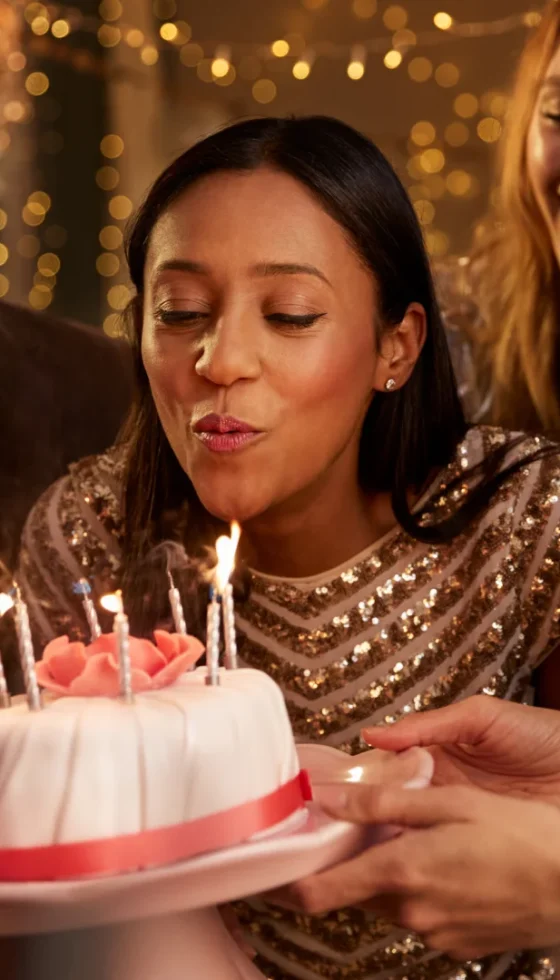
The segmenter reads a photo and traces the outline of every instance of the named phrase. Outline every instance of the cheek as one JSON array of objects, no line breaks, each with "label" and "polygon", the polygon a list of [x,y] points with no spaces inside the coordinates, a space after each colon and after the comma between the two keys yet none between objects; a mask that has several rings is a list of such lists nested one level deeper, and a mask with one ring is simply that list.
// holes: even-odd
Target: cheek
[{"label": "cheek", "polygon": [[315,409],[323,413],[335,412],[342,418],[354,415],[371,396],[372,382],[376,360],[373,332],[369,326],[369,336],[361,343],[354,334],[352,345],[344,342],[313,345],[314,349],[302,349],[301,356],[294,357],[291,361],[289,375],[289,386],[291,394],[296,397],[299,408],[307,411]]},{"label": "cheek", "polygon": [[188,395],[193,385],[194,373],[193,359],[185,344],[174,338],[158,338],[154,331],[148,328],[143,331],[141,351],[142,359],[150,384],[154,398],[159,406],[165,405],[168,411],[188,401]]}]

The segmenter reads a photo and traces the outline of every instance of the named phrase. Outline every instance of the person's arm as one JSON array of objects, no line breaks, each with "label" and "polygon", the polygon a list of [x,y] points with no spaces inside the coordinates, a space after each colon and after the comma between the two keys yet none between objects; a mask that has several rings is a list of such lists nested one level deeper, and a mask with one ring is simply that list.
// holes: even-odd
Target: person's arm
[{"label": "person's arm", "polygon": [[284,891],[284,900],[312,915],[338,908],[366,902],[404,928],[419,933],[429,947],[462,960],[518,949],[553,946],[560,935],[560,808],[547,804],[508,799],[477,789],[458,787],[451,793],[445,788],[410,790],[350,785],[318,789],[317,798],[334,818],[359,823],[388,823],[407,828],[399,837],[370,849],[352,860],[292,885]]}]

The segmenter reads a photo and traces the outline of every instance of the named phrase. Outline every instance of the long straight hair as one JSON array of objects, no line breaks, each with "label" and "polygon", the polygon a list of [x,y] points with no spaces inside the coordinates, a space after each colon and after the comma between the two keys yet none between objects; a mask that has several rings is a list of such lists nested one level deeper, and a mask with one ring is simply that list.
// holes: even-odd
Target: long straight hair
[{"label": "long straight hair", "polygon": [[498,474],[500,454],[495,455],[485,479],[475,487],[462,508],[449,521],[425,528],[406,503],[411,489],[424,487],[433,473],[450,462],[467,429],[461,407],[420,226],[404,188],[388,162],[373,143],[342,122],[324,117],[304,118],[264,118],[244,121],[211,135],[182,154],[159,177],[136,216],[127,244],[129,270],[137,295],[130,314],[137,361],[139,392],[136,408],[127,429],[128,467],[125,488],[124,575],[135,576],[145,550],[168,535],[171,524],[191,555],[198,555],[215,537],[218,522],[202,508],[192,484],[177,461],[161,426],[140,355],[145,262],[150,236],[156,222],[173,201],[197,181],[225,171],[246,173],[265,166],[290,175],[311,191],[324,210],[337,221],[376,281],[380,322],[371,326],[378,336],[401,322],[410,304],[419,303],[426,312],[427,338],[408,383],[395,393],[376,393],[368,410],[361,437],[358,479],[366,493],[390,492],[396,518],[408,533],[423,541],[447,541],[461,530],[486,503],[502,475]]},{"label": "long straight hair", "polygon": [[504,136],[500,149],[494,210],[483,223],[473,256],[473,291],[485,325],[477,333],[482,370],[489,379],[492,396],[492,421],[512,428],[560,433],[560,406],[558,342],[560,323],[560,275],[551,237],[534,195],[528,173],[527,156],[528,134],[542,84],[552,57],[560,42],[560,1],[552,0],[543,15],[539,26],[528,42],[520,59]]}]

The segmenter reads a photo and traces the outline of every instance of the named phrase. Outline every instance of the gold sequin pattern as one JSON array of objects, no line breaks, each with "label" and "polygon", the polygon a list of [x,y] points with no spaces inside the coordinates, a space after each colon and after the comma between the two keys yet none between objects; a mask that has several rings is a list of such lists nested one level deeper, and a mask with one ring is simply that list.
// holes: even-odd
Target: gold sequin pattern
[{"label": "gold sequin pattern", "polygon": [[[525,699],[533,663],[542,655],[549,621],[554,636],[560,636],[560,601],[556,598],[560,569],[560,531],[545,533],[551,514],[560,528],[560,466],[557,458],[529,466],[510,478],[493,497],[491,515],[484,514],[449,545],[423,545],[398,530],[335,576],[318,576],[308,588],[254,576],[252,597],[240,611],[239,650],[244,662],[267,671],[284,689],[295,732],[303,740],[326,740],[351,753],[365,749],[358,732],[361,724],[392,723],[407,714],[449,703],[474,690]],[[495,960],[459,965],[427,951],[417,937],[405,934],[359,909],[344,909],[326,916],[312,918],[244,902],[239,910],[248,931],[268,953],[257,962],[266,975],[277,980],[291,978],[274,959],[296,964],[318,978],[361,980],[380,971],[403,980],[483,980]],[[55,515],[49,494],[36,508],[30,532],[39,562],[29,553],[23,563],[29,588],[57,633],[86,628],[78,601],[71,595],[72,577],[66,555],[53,538],[54,525],[79,567],[90,571],[102,557],[117,565],[122,529],[119,490],[123,466],[122,453],[77,464],[61,491]],[[451,465],[442,475],[433,498],[423,507],[423,523],[431,524],[453,513],[467,494],[469,469],[506,436],[498,430],[480,429],[471,432]],[[538,959],[515,958],[507,980],[548,980]],[[67,601],[61,608],[40,569],[45,569]],[[539,445],[529,440],[516,453],[531,451]],[[537,553],[544,556],[536,573],[532,571]]]}]

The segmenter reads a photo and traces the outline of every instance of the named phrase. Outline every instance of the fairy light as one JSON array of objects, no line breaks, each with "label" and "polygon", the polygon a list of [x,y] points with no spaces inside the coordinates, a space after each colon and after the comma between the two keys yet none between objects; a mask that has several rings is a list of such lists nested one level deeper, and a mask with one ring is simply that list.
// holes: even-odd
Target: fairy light
[{"label": "fairy light", "polygon": [[162,39],[168,42],[173,42],[177,39],[179,34],[179,30],[176,24],[171,22],[166,22],[161,25],[159,32]]},{"label": "fairy light", "polygon": [[126,195],[116,195],[109,200],[108,209],[111,216],[117,220],[126,220],[132,212],[132,202]]},{"label": "fairy light", "polygon": [[455,113],[462,118],[467,119],[473,117],[478,113],[479,105],[477,97],[470,93],[463,93],[455,98],[453,105]]},{"label": "fairy light", "polygon": [[401,52],[395,49],[391,49],[385,54],[384,59],[384,65],[389,69],[393,70],[399,67],[403,60],[403,56]]},{"label": "fairy light", "polygon": [[289,54],[290,50],[290,46],[288,42],[284,39],[280,39],[273,42],[271,46],[271,51],[273,55],[277,58],[284,58]]},{"label": "fairy light", "polygon": [[455,64],[448,62],[439,65],[436,69],[434,75],[436,83],[443,88],[451,88],[458,84],[460,77],[460,73],[459,69]]},{"label": "fairy light", "polygon": [[115,250],[120,248],[123,243],[123,233],[116,225],[107,225],[102,228],[99,234],[99,241],[104,250]]},{"label": "fairy light", "polygon": [[361,45],[356,45],[352,48],[351,55],[351,59],[347,67],[347,74],[350,79],[355,80],[359,80],[364,76],[365,72],[366,48]]},{"label": "fairy light", "polygon": [[68,36],[70,32],[70,25],[68,21],[64,19],[60,19],[53,22],[51,26],[51,32],[55,38],[62,39]]},{"label": "fairy light", "polygon": [[425,147],[430,145],[435,140],[436,134],[436,130],[432,123],[425,121],[419,121],[412,126],[410,134],[411,140],[418,146]]},{"label": "fairy light", "polygon": [[453,25],[453,19],[449,13],[445,12],[437,12],[433,18],[434,25],[440,30],[445,31],[449,30]]},{"label": "fairy light", "polygon": [[49,78],[42,72],[33,72],[25,79],[25,88],[30,95],[37,96],[43,95],[49,89]]},{"label": "fairy light", "polygon": [[363,20],[371,19],[377,11],[377,0],[352,0],[352,12],[356,18]]},{"label": "fairy light", "polygon": [[420,83],[427,81],[432,76],[433,70],[432,62],[427,57],[416,57],[411,60],[408,66],[408,74],[413,81]]},{"label": "fairy light", "polygon": [[254,100],[261,104],[267,104],[271,102],[276,98],[277,92],[277,86],[271,79],[260,79],[255,82],[252,88],[252,93]]},{"label": "fairy light", "polygon": [[103,166],[97,170],[95,177],[95,181],[100,188],[107,191],[115,189],[118,185],[120,177],[118,170],[111,166]]},{"label": "fairy light", "polygon": [[457,148],[464,145],[468,142],[470,135],[469,129],[464,122],[452,122],[446,128],[444,134],[445,141],[451,146]]},{"label": "fairy light", "polygon": [[293,64],[292,73],[294,77],[299,80],[304,80],[308,78],[311,72],[313,61],[312,53],[308,52]]},{"label": "fairy light", "polygon": [[120,136],[113,134],[108,134],[101,139],[100,149],[103,156],[109,159],[115,159],[122,155],[124,148],[124,141]]},{"label": "fairy light", "polygon": [[0,243],[0,266],[3,266],[8,261],[9,255],[9,250],[5,244]]},{"label": "fairy light", "polygon": [[127,31],[124,39],[128,46],[134,49],[139,48],[143,45],[144,41],[144,35],[142,31],[138,29],[132,28]]},{"label": "fairy light", "polygon": [[477,129],[477,133],[482,142],[491,143],[497,142],[500,138],[502,133],[502,125],[499,120],[493,117],[485,117],[478,122]]},{"label": "fairy light", "polygon": [[10,285],[9,279],[4,274],[0,274],[0,299],[7,295],[9,291]]},{"label": "fairy light", "polygon": [[228,75],[231,65],[231,55],[229,49],[219,48],[216,52],[214,58],[211,63],[211,68],[212,76],[216,78],[222,78]]},{"label": "fairy light", "polygon": [[408,13],[403,7],[396,5],[390,5],[385,11],[383,15],[383,23],[390,31],[395,31],[406,27],[408,20]]},{"label": "fairy light", "polygon": [[104,252],[99,255],[96,260],[96,267],[98,274],[106,278],[110,278],[114,276],[119,272],[120,266],[120,260],[113,252]]}]

